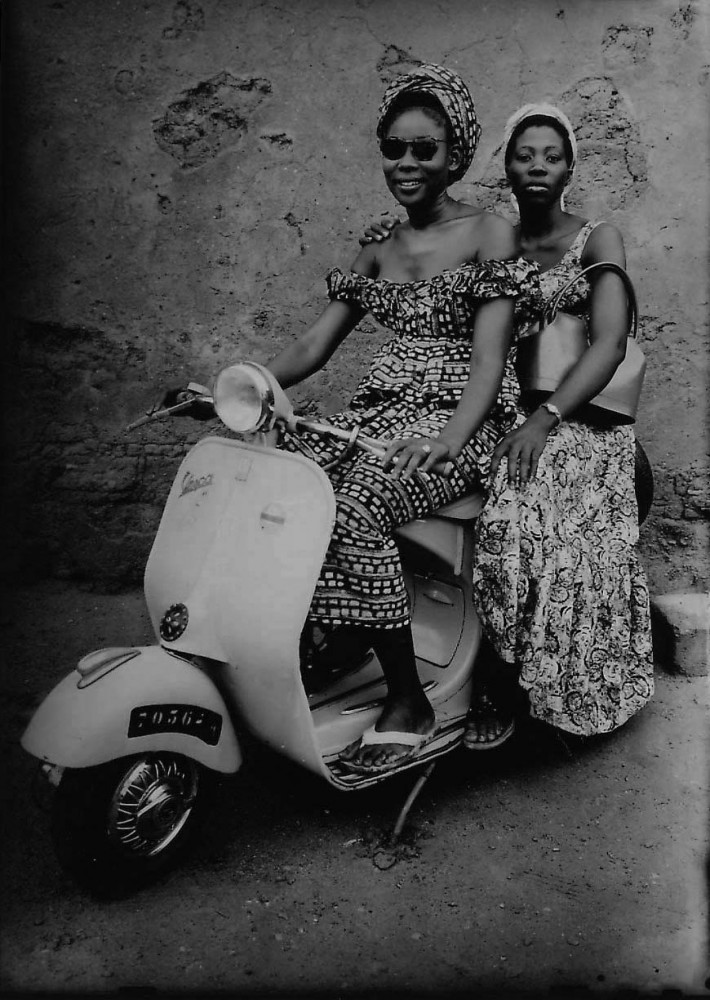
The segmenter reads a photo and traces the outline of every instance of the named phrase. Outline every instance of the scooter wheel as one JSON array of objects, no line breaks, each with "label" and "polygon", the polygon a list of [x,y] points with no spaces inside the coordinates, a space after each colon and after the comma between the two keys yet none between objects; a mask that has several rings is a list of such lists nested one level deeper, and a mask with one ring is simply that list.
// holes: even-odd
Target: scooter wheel
[{"label": "scooter wheel", "polygon": [[189,758],[178,754],[157,752],[129,758],[90,768],[66,769],[63,773],[52,804],[52,838],[58,861],[78,884],[99,896],[113,898],[124,896],[172,867],[188,847],[207,807],[211,789],[211,773]]}]

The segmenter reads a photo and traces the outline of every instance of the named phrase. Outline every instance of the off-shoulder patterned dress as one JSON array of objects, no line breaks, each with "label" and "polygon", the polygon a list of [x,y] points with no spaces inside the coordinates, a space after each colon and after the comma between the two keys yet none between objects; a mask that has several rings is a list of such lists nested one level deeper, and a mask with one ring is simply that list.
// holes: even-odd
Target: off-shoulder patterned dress
[{"label": "off-shoulder patterned dress", "polygon": [[[646,577],[637,557],[638,513],[634,487],[635,440],[632,426],[597,429],[575,420],[566,420],[550,433],[534,480],[520,491],[507,485],[507,469],[501,466],[478,524],[473,586],[484,629],[502,659],[519,667],[520,685],[527,691],[532,716],[576,735],[612,732],[646,704],[654,690],[649,598]],[[558,265],[541,274],[538,294],[546,300],[581,269],[581,256],[587,239],[596,223],[586,223]],[[590,286],[584,279],[565,295],[560,308],[577,315],[588,314]],[[532,330],[541,305],[533,298],[520,302],[519,337]]]},{"label": "off-shoulder patterned dress", "polygon": [[[416,436],[435,436],[444,428],[459,400],[470,374],[473,323],[479,304],[496,297],[516,298],[533,287],[537,270],[528,261],[488,261],[466,264],[429,279],[400,283],[333,269],[327,276],[329,298],[357,304],[394,335],[378,352],[347,409],[327,419],[337,426],[348,429],[358,426],[368,435],[388,441]],[[326,626],[348,623],[380,628],[394,628],[409,624],[409,605],[397,547],[392,536],[394,529],[470,492],[487,481],[492,450],[516,420],[517,380],[508,360],[500,391],[486,419],[457,459],[451,477],[414,474],[409,480],[394,479],[375,456],[359,452],[329,471],[336,498],[336,524],[310,609],[310,619]],[[323,466],[342,450],[342,443],[326,441],[314,434],[285,435],[280,446],[306,454]]]}]

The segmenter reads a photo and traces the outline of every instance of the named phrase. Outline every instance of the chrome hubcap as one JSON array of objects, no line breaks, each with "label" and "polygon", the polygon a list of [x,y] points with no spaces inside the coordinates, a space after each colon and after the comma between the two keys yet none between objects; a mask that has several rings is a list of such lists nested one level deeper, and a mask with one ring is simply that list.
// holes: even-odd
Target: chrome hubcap
[{"label": "chrome hubcap", "polygon": [[129,769],[116,789],[109,807],[108,834],[113,843],[127,853],[143,856],[156,856],[176,838],[187,822],[193,809],[198,789],[198,773],[196,765],[188,759],[165,756],[157,756],[136,761]]}]

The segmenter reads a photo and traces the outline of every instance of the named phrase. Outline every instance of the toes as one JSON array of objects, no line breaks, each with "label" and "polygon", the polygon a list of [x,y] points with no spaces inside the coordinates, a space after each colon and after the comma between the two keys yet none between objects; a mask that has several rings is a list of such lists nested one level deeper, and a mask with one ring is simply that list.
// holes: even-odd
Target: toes
[{"label": "toes", "polygon": [[[389,751],[383,747],[377,750],[365,750],[361,756],[359,762],[366,766],[385,766],[396,761],[400,754],[396,750],[397,745],[393,745]],[[407,749],[403,747],[402,750]]]},{"label": "toes", "polygon": [[346,747],[339,755],[342,759],[351,760],[355,758],[360,748],[360,738]]},{"label": "toes", "polygon": [[382,745],[376,748],[366,747],[357,752],[359,742],[354,744],[355,752],[346,756],[351,747],[347,747],[340,757],[363,767],[386,767],[396,764],[399,759],[407,754],[411,748],[401,744],[392,744]]},{"label": "toes", "polygon": [[484,744],[492,742],[500,738],[504,731],[506,726],[502,720],[492,719],[480,720],[469,724],[466,737],[467,742],[477,744]]},{"label": "toes", "polygon": [[499,738],[503,731],[503,726],[497,721],[493,721],[486,727],[485,736],[485,741],[491,741]]}]

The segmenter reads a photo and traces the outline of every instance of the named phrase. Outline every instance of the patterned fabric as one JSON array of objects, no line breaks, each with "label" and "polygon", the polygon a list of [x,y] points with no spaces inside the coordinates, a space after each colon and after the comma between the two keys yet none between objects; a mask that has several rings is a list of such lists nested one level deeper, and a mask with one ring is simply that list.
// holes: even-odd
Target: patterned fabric
[{"label": "patterned fabric", "polygon": [[[410,623],[409,605],[398,549],[392,535],[395,528],[413,519],[422,517],[471,491],[478,482],[474,448],[468,448],[460,456],[450,477],[413,475],[408,481],[396,480],[383,468],[379,458],[359,453],[328,471],[336,497],[336,523],[310,608],[309,618],[321,625],[356,623],[366,627],[395,628]],[[450,414],[434,407],[424,408],[413,405],[357,413],[345,411],[329,421],[348,429],[362,424],[368,434],[384,438],[438,434]],[[298,438],[285,435],[282,446],[303,453],[323,466],[343,450],[343,442],[329,442],[317,435],[299,434]]]},{"label": "patterned fabric", "polygon": [[[634,477],[635,434],[630,426],[599,430],[572,419],[559,425],[549,436],[534,480],[520,491],[507,486],[507,469],[500,467],[484,510],[478,521],[474,585],[475,600],[487,634],[501,658],[520,667],[520,684],[527,692],[533,717],[580,736],[608,732],[621,725],[646,704],[654,690],[649,598],[646,579],[637,554],[638,529]],[[581,252],[594,223],[588,223],[558,265],[540,276],[541,294],[545,299],[581,269]],[[588,309],[589,285],[582,281],[563,299],[563,309],[583,315]],[[533,306],[527,318],[531,328],[536,318]]]},{"label": "patterned fabric", "polygon": [[471,94],[460,76],[444,67],[434,64],[423,64],[410,73],[399,76],[386,89],[379,109],[377,135],[380,139],[384,137],[384,121],[394,102],[404,94],[429,94],[438,100],[445,112],[450,124],[455,144],[459,146],[462,156],[462,161],[459,167],[451,171],[449,176],[452,183],[461,179],[471,165],[481,133],[481,127],[476,115],[475,108]]},{"label": "patterned fabric", "polygon": [[[557,266],[539,274],[538,280],[516,304],[516,318],[517,340],[538,332],[540,315],[545,305],[559,288],[582,270],[581,258],[587,239],[598,222],[588,222],[583,226],[571,246]],[[588,318],[591,288],[588,278],[583,277],[564,293],[559,303],[559,310],[577,316]]]},{"label": "patterned fabric", "polygon": [[[470,373],[471,333],[477,308],[484,301],[501,296],[534,300],[537,278],[537,266],[521,260],[506,262],[490,260],[477,263],[468,263],[428,279],[401,283],[344,272],[335,268],[326,276],[330,299],[354,302],[371,313],[379,323],[396,331],[396,335],[379,350],[351,400],[350,410],[362,414],[369,411],[369,421],[383,408],[389,411],[398,404],[434,404],[445,409],[441,425],[445,424],[465,388]],[[502,435],[501,427],[513,427],[519,386],[509,357],[506,362],[501,389],[487,418],[472,441],[480,477],[484,481],[488,474],[491,452]],[[391,439],[410,435],[396,432],[397,420],[389,432],[383,427],[384,436]]]},{"label": "patterned fabric", "polygon": [[[431,279],[400,284],[331,270],[327,280],[330,297],[359,305],[397,333],[377,355],[348,408],[328,420],[345,430],[360,427],[365,434],[382,440],[437,436],[450,418],[469,375],[472,324],[479,302],[500,296],[513,297],[532,286],[535,266],[518,261],[469,264]],[[336,625],[348,622],[382,628],[397,628],[409,622],[409,607],[398,550],[392,536],[396,527],[423,516],[468,493],[486,481],[492,450],[516,419],[513,369],[507,370],[504,388],[486,420],[458,457],[451,477],[416,474],[406,481],[396,480],[381,467],[381,459],[358,452],[329,472],[336,496],[336,525],[312,603],[310,617],[321,624]],[[307,433],[296,437],[285,434],[281,446],[304,454],[325,466],[344,446]]]}]

